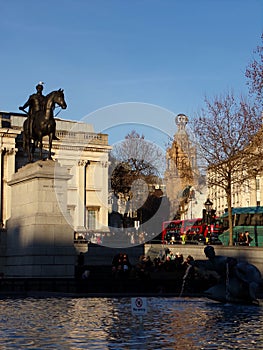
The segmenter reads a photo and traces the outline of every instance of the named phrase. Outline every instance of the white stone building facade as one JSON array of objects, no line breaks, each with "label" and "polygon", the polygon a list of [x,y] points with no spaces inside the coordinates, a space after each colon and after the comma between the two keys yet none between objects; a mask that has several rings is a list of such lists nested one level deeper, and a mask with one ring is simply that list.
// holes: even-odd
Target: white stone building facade
[{"label": "white stone building facade", "polygon": [[[241,186],[232,186],[231,193],[232,191],[232,207],[238,208],[241,207],[248,207],[263,206],[263,178],[262,174],[261,174],[247,181]],[[210,186],[208,190],[210,199],[213,203],[213,208],[216,209],[217,217],[223,214],[227,208],[227,199],[226,194],[224,190],[218,186]],[[209,171],[207,175],[209,179]]]},{"label": "white stone building facade", "polygon": [[[52,156],[53,160],[66,169],[71,177],[68,182],[67,191],[67,200],[68,222],[76,233],[75,234],[108,230],[108,156],[111,148],[108,144],[108,134],[95,133],[92,125],[75,121],[56,119],[56,135],[60,140],[53,140],[52,151]],[[16,171],[27,163],[27,156],[24,151],[22,145],[22,135],[21,135],[23,124],[25,118],[24,114],[18,113],[0,112],[0,121],[1,119],[0,132],[1,154],[0,161],[1,183],[0,190],[1,206],[0,211],[2,228],[5,228],[10,217],[12,204],[11,201],[9,182]],[[44,150],[47,149],[47,138],[44,138]],[[35,161],[39,158],[36,150]]]}]

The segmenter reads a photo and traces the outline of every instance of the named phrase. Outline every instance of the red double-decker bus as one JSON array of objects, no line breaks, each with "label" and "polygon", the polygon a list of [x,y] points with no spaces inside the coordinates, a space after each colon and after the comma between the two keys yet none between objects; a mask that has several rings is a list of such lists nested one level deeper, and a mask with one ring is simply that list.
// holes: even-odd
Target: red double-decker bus
[{"label": "red double-decker bus", "polygon": [[206,238],[212,236],[218,236],[222,231],[222,225],[217,217],[211,225],[204,224],[202,218],[197,218],[195,219],[175,220],[167,221],[163,222],[162,227],[162,237],[161,239],[163,244],[168,243],[180,243],[184,240],[190,242],[205,242]]}]

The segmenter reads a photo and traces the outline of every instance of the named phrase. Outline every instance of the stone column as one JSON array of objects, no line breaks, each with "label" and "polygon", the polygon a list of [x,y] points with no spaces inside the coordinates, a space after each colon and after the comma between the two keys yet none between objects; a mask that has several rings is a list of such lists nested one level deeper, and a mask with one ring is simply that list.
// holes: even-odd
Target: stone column
[{"label": "stone column", "polygon": [[5,163],[3,180],[4,182],[4,194],[5,198],[2,203],[4,207],[4,224],[9,217],[10,219],[11,213],[11,201],[9,200],[11,197],[11,190],[10,186],[7,185],[8,181],[11,180],[12,177],[15,172],[15,158],[17,150],[18,149],[12,148],[11,149],[7,149],[5,153],[5,159],[6,159]]},{"label": "stone column", "polygon": [[13,175],[12,179],[8,183],[11,188],[11,217],[7,223],[7,239],[6,258],[5,275],[9,277],[62,277],[72,278],[74,274],[75,253],[74,246],[74,233],[67,217],[67,182],[71,177],[65,168],[61,167],[58,162],[50,161],[38,161],[38,162],[26,165]]},{"label": "stone column", "polygon": [[101,203],[102,203],[100,211],[101,211],[100,218],[100,224],[103,231],[109,231],[108,222],[108,212],[109,208],[108,203],[108,161],[102,161],[101,164],[102,169],[101,182],[102,193],[101,194]]},{"label": "stone column", "polygon": [[87,166],[90,162],[87,160],[79,160],[77,170],[78,185],[77,204],[76,211],[77,215],[76,230],[80,232],[86,232],[86,216],[85,218],[86,212],[86,191],[87,181],[86,176]]}]

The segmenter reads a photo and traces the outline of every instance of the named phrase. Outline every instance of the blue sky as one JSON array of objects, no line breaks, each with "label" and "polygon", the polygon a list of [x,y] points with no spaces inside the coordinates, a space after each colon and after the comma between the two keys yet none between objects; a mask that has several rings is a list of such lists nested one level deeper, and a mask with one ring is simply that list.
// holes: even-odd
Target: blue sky
[{"label": "blue sky", "polygon": [[[196,113],[203,103],[204,95],[213,96],[230,90],[238,93],[247,93],[245,70],[253,56],[253,51],[260,42],[260,37],[263,30],[263,0],[85,0],[63,0],[52,1],[10,0],[1,2],[0,7],[1,19],[0,23],[1,63],[0,110],[18,112],[18,106],[24,103],[29,95],[35,91],[35,86],[40,80],[45,82],[44,94],[59,88],[64,88],[68,108],[60,113],[59,117],[74,120],[84,120],[94,125],[95,131],[120,132],[114,127],[123,123],[141,123],[171,134],[175,131],[174,116],[182,112],[190,117]],[[143,108],[134,115],[129,114],[131,103],[136,103]],[[127,109],[117,113],[115,109],[116,104],[126,105]],[[151,113],[153,106],[157,106],[155,115]],[[116,142],[118,138],[111,136],[112,142]],[[100,113],[109,109],[111,113]]]}]

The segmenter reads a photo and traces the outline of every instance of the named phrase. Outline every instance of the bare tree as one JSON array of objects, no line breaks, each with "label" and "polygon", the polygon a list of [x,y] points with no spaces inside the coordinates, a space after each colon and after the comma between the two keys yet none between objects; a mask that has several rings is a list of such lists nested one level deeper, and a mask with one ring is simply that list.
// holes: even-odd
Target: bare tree
[{"label": "bare tree", "polygon": [[136,210],[143,206],[151,192],[151,186],[158,184],[162,181],[161,178],[165,163],[165,155],[158,145],[145,139],[144,135],[140,135],[134,130],[127,134],[123,141],[113,146],[110,156],[110,161],[111,165],[109,170],[110,187],[117,198],[120,196],[126,200],[126,208],[125,212],[127,212],[131,205]]},{"label": "bare tree", "polygon": [[[122,188],[118,185],[121,183],[125,184],[125,193],[129,192],[133,182],[138,179],[142,179],[148,183],[155,181],[160,177],[165,161],[165,156],[158,146],[155,144],[146,140],[145,139],[144,135],[140,135],[134,130],[125,136],[125,139],[121,142],[113,146],[110,156],[112,165],[110,170],[111,172],[111,184],[115,192]],[[117,187],[113,185],[116,183]],[[125,171],[123,172],[124,167]]]},{"label": "bare tree", "polygon": [[154,143],[150,141],[146,140],[144,135],[140,135],[134,130],[132,130],[131,133],[127,134],[122,142],[118,143],[114,145],[111,154],[111,156],[120,162],[124,162],[128,163],[133,171],[137,174],[142,174],[146,176],[151,175],[158,175],[162,173],[164,168],[165,162],[164,163],[165,158],[162,151],[159,146]]},{"label": "bare tree", "polygon": [[249,92],[256,97],[256,101],[259,102],[259,108],[262,108],[263,92],[263,34],[262,32],[261,39],[262,43],[254,50],[254,57],[250,64],[248,66],[245,74],[248,79],[247,83],[249,87]]},{"label": "bare tree", "polygon": [[208,187],[215,186],[222,188],[225,192],[227,199],[227,204],[229,215],[229,228],[230,232],[229,245],[233,245],[233,231],[231,211],[232,205],[232,188],[235,186],[240,186],[250,179],[253,172],[261,170],[260,165],[262,157],[262,147],[259,147],[259,131],[261,128],[261,117],[254,106],[250,106],[244,98],[235,98],[232,93],[227,93],[226,95],[209,100],[205,98],[205,106],[193,120],[193,128],[197,143],[200,155],[206,164],[208,172],[207,177]]},{"label": "bare tree", "polygon": [[111,180],[111,187],[115,195],[118,196],[119,192],[126,196],[130,192],[132,183],[132,172],[130,167],[128,163],[124,162],[119,163],[114,160],[114,159],[110,157],[110,162],[113,169],[110,180]]}]

